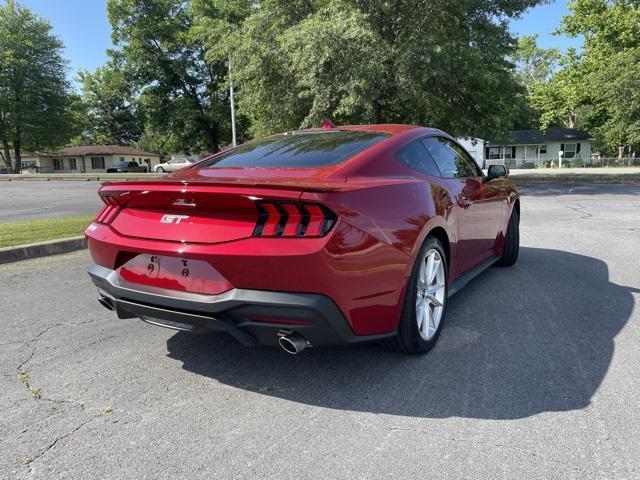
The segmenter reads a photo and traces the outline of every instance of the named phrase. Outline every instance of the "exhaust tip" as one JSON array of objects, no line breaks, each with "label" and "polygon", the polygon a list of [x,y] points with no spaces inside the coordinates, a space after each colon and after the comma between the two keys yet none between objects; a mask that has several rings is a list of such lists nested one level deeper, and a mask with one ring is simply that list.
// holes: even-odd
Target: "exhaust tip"
[{"label": "exhaust tip", "polygon": [[100,304],[106,308],[111,311],[113,311],[115,308],[111,300],[106,297],[100,297],[98,300]]},{"label": "exhaust tip", "polygon": [[288,335],[282,335],[278,337],[278,342],[281,348],[285,351],[290,354],[295,355],[303,351],[307,347],[307,343],[306,339],[301,336],[297,334],[292,334]]}]

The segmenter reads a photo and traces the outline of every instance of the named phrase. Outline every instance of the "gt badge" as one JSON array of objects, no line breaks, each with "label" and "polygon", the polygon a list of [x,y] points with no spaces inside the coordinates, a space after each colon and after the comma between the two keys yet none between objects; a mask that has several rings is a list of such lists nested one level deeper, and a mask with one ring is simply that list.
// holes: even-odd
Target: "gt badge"
[{"label": "gt badge", "polygon": [[190,218],[189,216],[185,215],[175,215],[167,214],[162,216],[160,220],[161,223],[171,224],[173,223],[178,224],[183,220]]}]

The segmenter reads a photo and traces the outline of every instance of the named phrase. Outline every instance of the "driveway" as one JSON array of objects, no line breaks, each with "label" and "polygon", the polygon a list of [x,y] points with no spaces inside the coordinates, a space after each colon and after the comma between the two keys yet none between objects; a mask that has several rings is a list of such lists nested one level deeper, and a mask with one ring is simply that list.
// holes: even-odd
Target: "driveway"
[{"label": "driveway", "polygon": [[0,479],[240,478],[316,479],[321,478],[532,478],[640,478],[640,383],[637,376],[640,369],[640,186],[575,189],[550,185],[523,188],[521,257],[513,269],[490,268],[451,300],[447,321],[437,347],[428,356],[406,357],[373,345],[348,348],[309,349],[295,357],[270,348],[245,349],[226,336],[200,337],[158,328],[133,320],[119,320],[98,304],[96,292],[85,273],[89,259],[86,251],[0,266]]}]

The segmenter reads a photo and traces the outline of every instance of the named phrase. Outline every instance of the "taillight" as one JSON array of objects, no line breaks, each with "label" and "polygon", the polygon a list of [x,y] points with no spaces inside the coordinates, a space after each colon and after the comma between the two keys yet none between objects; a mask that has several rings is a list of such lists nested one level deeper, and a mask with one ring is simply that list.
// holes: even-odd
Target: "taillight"
[{"label": "taillight", "polygon": [[256,205],[259,213],[259,217],[253,233],[253,237],[296,237],[300,238],[321,237],[327,234],[336,222],[336,216],[332,211],[322,205],[302,203],[270,202],[257,202]]},{"label": "taillight", "polygon": [[96,222],[106,224],[110,224],[115,218],[122,208],[122,204],[119,198],[120,193],[110,192],[100,193],[101,200],[106,204],[100,211],[94,220]]}]

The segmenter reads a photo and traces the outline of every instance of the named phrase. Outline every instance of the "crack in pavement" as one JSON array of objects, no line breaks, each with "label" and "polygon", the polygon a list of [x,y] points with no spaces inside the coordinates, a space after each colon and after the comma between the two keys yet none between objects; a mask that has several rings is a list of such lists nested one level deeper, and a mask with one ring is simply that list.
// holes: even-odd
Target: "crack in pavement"
[{"label": "crack in pavement", "polygon": [[57,437],[47,446],[33,457],[27,457],[24,462],[27,467],[27,476],[30,477],[33,475],[33,463],[53,449],[60,441],[65,439],[75,434],[86,425],[97,419],[102,415],[98,414],[84,421],[79,424],[69,432],[63,435]]},{"label": "crack in pavement", "polygon": [[33,385],[26,366],[33,358],[37,350],[39,340],[48,332],[56,328],[63,326],[77,326],[95,322],[100,319],[87,320],[87,321],[67,323],[56,323],[48,326],[30,339],[15,343],[25,343],[33,346],[29,355],[20,364],[16,369],[18,373],[18,378],[25,386],[35,400],[42,400],[51,402],[57,405],[68,403],[78,405],[83,411],[85,408],[85,403],[70,399],[55,399],[43,395],[41,389],[34,387]]},{"label": "crack in pavement", "polygon": [[579,204],[578,204],[574,206],[568,204],[564,204],[564,207],[574,211],[582,215],[579,219],[589,219],[593,217],[593,216],[590,212],[586,211],[586,206]]}]

